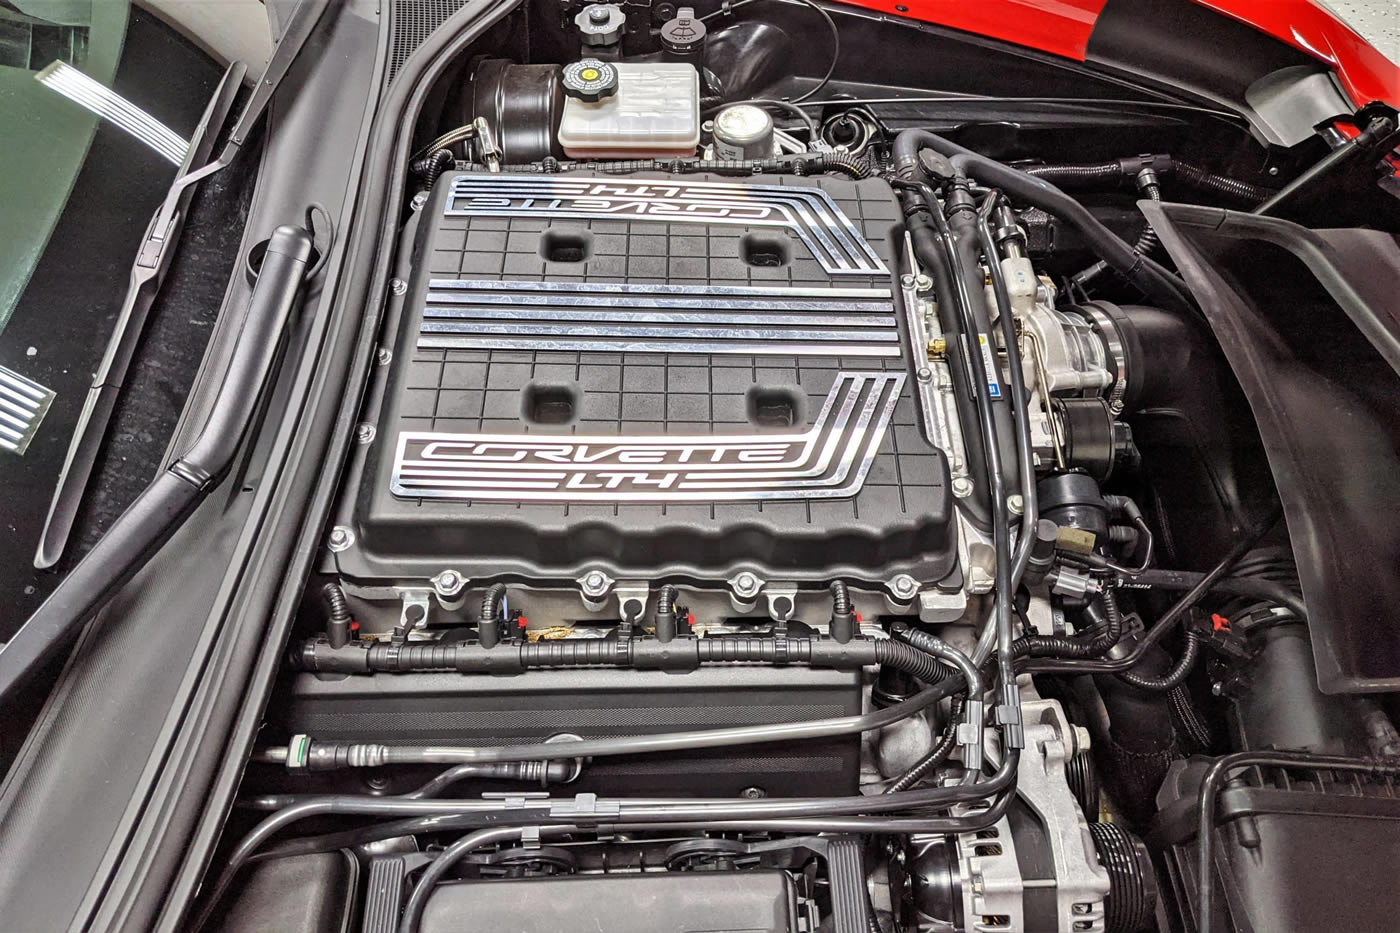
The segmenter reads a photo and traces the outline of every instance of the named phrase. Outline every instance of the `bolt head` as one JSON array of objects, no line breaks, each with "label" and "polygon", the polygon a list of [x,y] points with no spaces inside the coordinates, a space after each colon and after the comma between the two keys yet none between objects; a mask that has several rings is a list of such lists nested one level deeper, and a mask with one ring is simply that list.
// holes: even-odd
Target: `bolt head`
[{"label": "bolt head", "polygon": [[459,572],[449,569],[445,569],[432,578],[435,591],[440,597],[450,598],[460,593],[465,586],[466,580]]},{"label": "bolt head", "polygon": [[388,348],[380,347],[376,353],[376,360],[379,365],[388,365],[392,358],[392,353]]},{"label": "bolt head", "polygon": [[733,584],[736,594],[743,596],[748,596],[757,593],[760,587],[760,582],[756,576],[749,572],[745,571],[740,573],[735,579]]},{"label": "bolt head", "polygon": [[605,573],[596,570],[586,573],[579,582],[584,596],[593,598],[600,597],[607,593],[612,581]]},{"label": "bolt head", "polygon": [[406,293],[407,289],[407,283],[401,279],[395,278],[391,280],[390,286],[391,290],[394,295],[402,295]]},{"label": "bolt head", "polygon": [[1024,499],[1020,494],[1015,494],[1008,497],[1007,505],[1009,510],[1012,514],[1019,515],[1023,514],[1024,510]]},{"label": "bolt head", "polygon": [[328,538],[328,547],[331,552],[338,553],[347,550],[354,542],[354,535],[351,529],[345,526],[335,526],[331,531]]},{"label": "bolt head", "polygon": [[428,196],[428,192],[420,192],[415,194],[411,201],[411,209],[415,211],[421,210],[426,203]]},{"label": "bolt head", "polygon": [[966,477],[960,476],[953,478],[951,486],[954,496],[960,498],[965,498],[971,495],[973,490],[973,483]]},{"label": "bolt head", "polygon": [[374,439],[376,435],[376,429],[374,425],[369,423],[361,423],[356,426],[355,432],[355,436],[358,443],[363,445],[371,443]]},{"label": "bolt head", "polygon": [[917,280],[915,276],[911,274],[905,274],[901,276],[901,286],[906,289],[911,289],[915,287]]},{"label": "bolt head", "polygon": [[887,583],[892,595],[899,599],[910,599],[918,592],[918,583],[909,574],[898,574]]},{"label": "bolt head", "polygon": [[748,799],[761,799],[766,797],[766,791],[759,787],[753,786],[742,789],[741,793],[742,797]]},{"label": "bolt head", "polygon": [[926,383],[931,381],[933,375],[931,370],[925,367],[917,370],[916,377],[919,382]]},{"label": "bolt head", "polygon": [[918,291],[927,292],[931,290],[933,286],[931,278],[924,274],[919,274],[915,280]]}]

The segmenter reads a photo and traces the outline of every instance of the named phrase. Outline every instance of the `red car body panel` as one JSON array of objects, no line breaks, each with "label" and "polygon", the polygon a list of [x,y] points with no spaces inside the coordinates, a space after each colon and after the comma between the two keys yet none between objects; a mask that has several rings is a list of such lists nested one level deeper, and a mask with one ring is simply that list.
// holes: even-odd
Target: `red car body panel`
[{"label": "red car body panel", "polygon": [[842,0],[850,4],[978,34],[1081,61],[1085,59],[1090,33],[1107,0]]},{"label": "red car body panel", "polygon": [[1307,0],[1194,0],[1200,4],[1255,27],[1329,64],[1354,102],[1359,106],[1375,101],[1382,101],[1400,107],[1400,65],[1394,63],[1329,11]]},{"label": "red car body panel", "polygon": [[[1309,54],[1332,67],[1346,91],[1358,106],[1379,100],[1400,107],[1400,66],[1394,63],[1326,9],[1309,0],[1191,0],[1221,14],[1246,23]],[[1085,60],[1094,25],[1108,0],[841,0],[852,5],[958,29],[1081,61]]]}]

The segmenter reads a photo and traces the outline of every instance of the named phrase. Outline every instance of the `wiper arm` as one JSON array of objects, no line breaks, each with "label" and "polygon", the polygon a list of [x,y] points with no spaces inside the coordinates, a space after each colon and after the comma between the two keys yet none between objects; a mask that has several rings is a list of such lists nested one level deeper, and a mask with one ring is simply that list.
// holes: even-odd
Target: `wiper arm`
[{"label": "wiper arm", "polygon": [[179,237],[194,187],[179,184],[192,166],[203,164],[212,150],[216,137],[223,126],[246,73],[246,66],[236,62],[227,69],[206,108],[165,202],[153,217],[131,269],[128,288],[104,356],[92,382],[72,437],[34,559],[35,567],[42,569],[54,566],[63,554],[123,384],[150,311],[173,254],[170,245]]},{"label": "wiper arm", "polygon": [[312,253],[312,236],[303,227],[283,226],[273,231],[250,299],[246,317],[226,373],[202,430],[191,446],[166,469],[137,498],[0,652],[0,702],[7,698],[77,633],[81,626],[165,544],[183,522],[228,472],[254,415],[284,331],[305,279]]},{"label": "wiper arm", "polygon": [[113,334],[85,402],[58,481],[33,562],[40,570],[54,566],[64,552],[132,359],[181,230],[194,185],[226,167],[236,157],[330,1],[306,0],[297,8],[242,111],[218,160],[205,163],[247,71],[241,63],[230,65],[209,104],[174,182],[147,230],[131,272],[128,290]]}]

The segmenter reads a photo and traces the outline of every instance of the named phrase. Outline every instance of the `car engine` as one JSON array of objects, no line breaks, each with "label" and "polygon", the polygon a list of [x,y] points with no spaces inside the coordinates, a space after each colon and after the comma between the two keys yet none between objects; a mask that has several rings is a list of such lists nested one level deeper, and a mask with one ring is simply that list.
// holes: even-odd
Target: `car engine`
[{"label": "car engine", "polygon": [[[244,789],[244,829],[208,899],[234,931],[280,907],[276,872],[305,871],[295,897],[329,929],[457,933],[469,930],[1131,931],[1218,928],[1308,928],[1305,908],[1270,899],[1310,820],[1335,811],[1338,776],[1291,782],[1287,749],[1362,755],[1400,747],[1382,707],[1319,693],[1295,566],[1250,406],[1160,241],[1132,204],[1170,197],[1246,210],[1272,193],[1255,170],[1238,175],[1254,142],[1190,152],[1192,133],[1144,108],[1094,140],[1076,122],[999,137],[1001,99],[984,100],[985,117],[932,119],[913,80],[898,94],[827,92],[814,76],[775,90],[774,62],[824,41],[821,5],[527,4],[445,69],[413,134],[378,346],[321,554]],[[1223,779],[1223,756],[1265,752],[1220,805],[1249,809],[1253,837],[1217,835],[1218,878],[1197,870],[1193,801]],[[845,13],[840,29],[868,55],[904,25]],[[1383,788],[1352,786],[1346,804],[1366,818],[1394,802]],[[298,810],[301,834],[270,842]],[[1228,860],[1244,850],[1263,853],[1261,867]],[[1132,154],[1172,144],[1191,156]],[[1369,845],[1365,818],[1348,844]]]}]

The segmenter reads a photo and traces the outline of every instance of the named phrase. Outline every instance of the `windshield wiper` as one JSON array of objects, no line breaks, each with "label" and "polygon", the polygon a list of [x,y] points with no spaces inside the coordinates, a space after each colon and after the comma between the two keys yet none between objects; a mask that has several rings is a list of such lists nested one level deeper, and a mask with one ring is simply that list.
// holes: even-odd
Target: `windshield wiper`
[{"label": "windshield wiper", "polygon": [[297,8],[242,111],[218,160],[205,163],[245,76],[247,67],[236,62],[226,71],[201,120],[177,175],[149,226],[132,267],[128,290],[115,328],[80,415],[41,535],[33,564],[41,570],[55,565],[65,550],[135,350],[140,341],[146,319],[174,251],[173,246],[182,231],[185,213],[195,185],[233,162],[330,0],[306,0]]},{"label": "windshield wiper", "polygon": [[42,569],[56,565],[65,548],[85,491],[149,313],[174,252],[169,246],[179,237],[194,187],[179,185],[192,166],[202,165],[212,151],[215,139],[224,124],[246,72],[246,66],[236,62],[227,69],[206,108],[165,201],[152,218],[130,272],[128,288],[104,356],[92,382],[72,437],[34,558],[35,567]]},{"label": "windshield wiper", "polygon": [[202,429],[192,444],[144,490],[0,652],[0,702],[23,684],[44,662],[51,658],[110,597],[136,574],[228,472],[257,409],[289,317],[301,293],[313,252],[312,236],[302,227],[280,226],[271,234],[231,360]]}]

